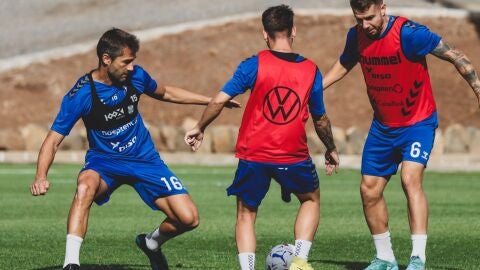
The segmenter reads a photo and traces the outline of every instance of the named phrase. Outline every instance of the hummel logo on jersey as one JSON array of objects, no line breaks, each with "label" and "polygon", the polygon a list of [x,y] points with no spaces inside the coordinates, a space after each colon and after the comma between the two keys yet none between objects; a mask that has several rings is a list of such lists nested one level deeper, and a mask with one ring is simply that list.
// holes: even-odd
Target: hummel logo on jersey
[{"label": "hummel logo on jersey", "polygon": [[418,24],[415,23],[411,21],[407,21],[404,25],[405,27],[416,28]]},{"label": "hummel logo on jersey", "polygon": [[69,93],[69,97],[72,98],[83,86],[85,84],[88,82],[89,82],[88,75],[85,75],[85,76],[78,80],[76,84],[71,90]]},{"label": "hummel logo on jersey", "polygon": [[368,56],[360,55],[359,62],[366,65],[375,65],[379,66],[396,65],[402,63],[401,59],[400,52],[397,52],[396,55],[384,56],[376,57],[378,56]]},{"label": "hummel logo on jersey", "polygon": [[110,120],[122,118],[125,116],[124,109],[122,108],[120,108],[112,112],[105,115],[104,116],[106,121],[108,122]]}]

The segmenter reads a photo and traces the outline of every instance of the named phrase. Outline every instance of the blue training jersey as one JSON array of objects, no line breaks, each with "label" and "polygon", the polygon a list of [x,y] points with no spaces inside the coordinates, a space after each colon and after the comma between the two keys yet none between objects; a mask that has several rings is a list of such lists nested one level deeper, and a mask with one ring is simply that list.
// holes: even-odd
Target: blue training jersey
[{"label": "blue training jersey", "polygon": [[[431,31],[425,26],[412,21],[408,21],[402,26],[401,33],[401,45],[404,53],[407,58],[412,61],[416,61],[421,59],[424,57],[437,47],[442,37]],[[357,34],[357,27],[355,26],[350,29],[347,35],[347,39],[344,51],[340,58],[340,63],[345,66],[357,63],[359,58]],[[387,33],[388,33],[395,20],[396,16],[390,16],[386,30],[378,37],[381,38]]]},{"label": "blue training jersey", "polygon": [[[242,94],[248,89],[253,89],[256,81],[258,69],[258,56],[256,55],[242,61],[237,68],[232,77],[223,87],[222,91],[232,97]],[[316,116],[321,116],[325,114],[325,108],[323,100],[323,78],[317,66],[315,79],[311,91],[309,101],[309,109],[312,114]],[[298,62],[303,61],[305,58],[297,54],[295,61]],[[275,52],[276,56],[277,55],[282,53]],[[283,53],[284,55],[288,54]]]},{"label": "blue training jersey", "polygon": [[[153,142],[139,112],[136,117],[129,122],[112,130],[99,130],[87,129],[87,136],[89,144],[89,149],[87,155],[96,154],[107,157],[123,159],[153,158],[158,157],[158,153],[155,149]],[[92,97],[90,84],[85,80],[85,76],[82,76],[71,90],[64,97],[60,109],[50,129],[62,135],[67,136],[77,121],[81,118],[89,114],[92,108]],[[101,102],[108,106],[114,106],[123,101],[127,93],[125,87],[117,87],[112,85],[108,85],[94,81],[97,94]],[[145,93],[152,93],[157,89],[157,84],[143,68],[139,66],[134,66],[134,69],[130,77],[131,83],[136,90],[138,95]]]}]

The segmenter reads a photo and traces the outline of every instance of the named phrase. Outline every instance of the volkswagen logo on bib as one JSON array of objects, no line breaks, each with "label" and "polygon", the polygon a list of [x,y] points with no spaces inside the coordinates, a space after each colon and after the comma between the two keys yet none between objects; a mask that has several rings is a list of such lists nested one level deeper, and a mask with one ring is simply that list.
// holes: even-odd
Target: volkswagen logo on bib
[{"label": "volkswagen logo on bib", "polygon": [[272,123],[279,125],[283,125],[287,124],[295,119],[299,113],[301,108],[300,103],[300,99],[296,92],[289,88],[281,86],[279,86],[270,90],[266,95],[264,99],[263,106],[263,114],[266,119]]}]

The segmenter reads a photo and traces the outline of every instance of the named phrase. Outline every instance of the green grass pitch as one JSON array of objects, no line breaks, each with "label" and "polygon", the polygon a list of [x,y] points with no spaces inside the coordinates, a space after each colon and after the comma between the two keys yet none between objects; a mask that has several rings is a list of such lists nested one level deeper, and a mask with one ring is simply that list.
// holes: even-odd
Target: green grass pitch
[{"label": "green grass pitch", "polygon": [[[60,269],[63,262],[66,227],[66,219],[75,188],[75,181],[80,165],[54,165],[49,176],[51,186],[47,196],[35,197],[30,195],[28,189],[35,172],[35,165],[0,165],[0,269]],[[234,236],[235,208],[235,198],[226,196],[225,188],[230,184],[235,167],[170,166],[188,188],[200,211],[201,223],[197,230],[183,235],[165,244],[164,249],[172,269],[238,269]],[[427,269],[480,269],[480,173],[438,173],[428,172],[425,178],[425,187],[430,205],[430,214],[427,253]],[[327,177],[319,170],[321,177],[321,222],[310,255],[310,259],[315,269],[363,269],[374,254],[373,244],[363,217],[359,192],[359,172],[354,170],[343,170],[331,177]],[[152,211],[140,199],[132,188],[124,185],[114,193],[109,203],[101,207],[92,206],[89,223],[89,229],[81,251],[82,269],[149,269],[147,258],[135,247],[134,238],[139,233],[151,231],[165,216],[160,212]],[[293,242],[293,225],[298,204],[295,200],[288,204],[281,202],[278,184],[273,183],[259,211],[256,227],[257,233],[257,269],[264,269],[264,259],[270,247],[283,242]],[[411,251],[406,209],[406,201],[400,186],[399,178],[395,175],[385,192],[390,214],[390,225],[395,253],[401,269],[405,268]]]}]

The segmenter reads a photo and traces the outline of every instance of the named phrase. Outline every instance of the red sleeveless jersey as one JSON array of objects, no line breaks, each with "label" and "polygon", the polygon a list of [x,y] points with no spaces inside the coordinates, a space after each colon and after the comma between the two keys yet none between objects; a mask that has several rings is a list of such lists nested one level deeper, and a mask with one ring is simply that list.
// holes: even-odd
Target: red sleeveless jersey
[{"label": "red sleeveless jersey", "polygon": [[300,62],[291,62],[283,60],[275,56],[270,51],[266,50],[258,53],[258,71],[255,85],[251,92],[243,117],[236,146],[236,157],[251,161],[284,164],[294,163],[306,160],[309,156],[305,128],[305,124],[309,117],[307,108],[310,94],[315,78],[316,66],[312,61],[306,59]]},{"label": "red sleeveless jersey", "polygon": [[403,127],[412,125],[429,117],[436,109],[425,57],[416,62],[411,61],[404,55],[401,44],[400,36],[401,28],[408,19],[401,17],[397,17],[388,33],[383,37],[377,40],[369,39],[365,34],[361,28],[357,28],[358,38],[359,60],[367,87],[368,95],[375,114],[375,118],[385,125],[392,127]]}]

